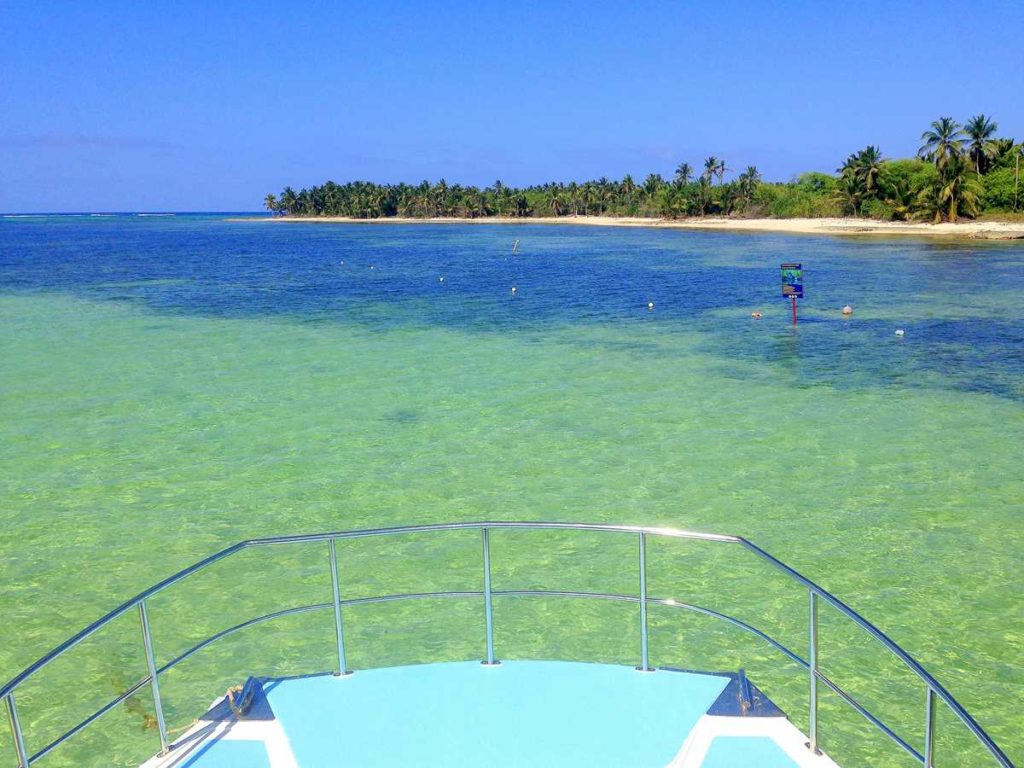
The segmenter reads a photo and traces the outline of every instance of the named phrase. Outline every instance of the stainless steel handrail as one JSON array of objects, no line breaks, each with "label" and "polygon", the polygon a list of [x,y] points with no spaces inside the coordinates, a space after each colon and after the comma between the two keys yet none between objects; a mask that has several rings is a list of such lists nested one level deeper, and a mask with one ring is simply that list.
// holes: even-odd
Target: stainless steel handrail
[{"label": "stainless steel handrail", "polygon": [[[341,607],[397,600],[448,597],[484,598],[485,603],[486,663],[497,664],[494,653],[492,597],[525,596],[551,596],[616,600],[638,603],[641,641],[640,669],[649,670],[647,611],[649,604],[689,609],[728,622],[759,637],[809,671],[810,725],[810,748],[818,749],[817,683],[821,682],[927,768],[932,768],[936,722],[936,699],[943,701],[1002,768],[1013,768],[1012,762],[962,705],[924,668],[888,636],[835,596],[753,543],[741,537],[639,526],[551,522],[494,521],[446,523],[252,539],[234,544],[170,576],[128,600],[66,640],[0,687],[0,698],[5,702],[19,768],[26,768],[148,684],[154,699],[163,752],[169,747],[159,689],[159,675],[223,637],[250,626],[283,616],[334,607],[339,674],[347,673]],[[145,601],[193,574],[244,549],[264,546],[328,541],[334,601],[285,609],[251,619],[209,637],[163,666],[156,667]],[[766,633],[734,617],[702,607],[665,598],[651,598],[647,592],[646,537],[651,536],[739,544],[808,589],[809,600],[810,654],[806,661]],[[72,648],[134,607],[139,611],[148,671],[146,677],[39,751],[29,753],[13,696],[23,682]],[[491,584],[489,532],[495,529],[588,531],[637,535],[639,584],[637,595],[546,590],[493,590]],[[481,530],[483,543],[484,591],[396,594],[341,600],[335,542],[348,539],[456,530]],[[818,669],[817,606],[819,598],[839,611],[888,649],[926,685],[926,699],[923,755]]]}]

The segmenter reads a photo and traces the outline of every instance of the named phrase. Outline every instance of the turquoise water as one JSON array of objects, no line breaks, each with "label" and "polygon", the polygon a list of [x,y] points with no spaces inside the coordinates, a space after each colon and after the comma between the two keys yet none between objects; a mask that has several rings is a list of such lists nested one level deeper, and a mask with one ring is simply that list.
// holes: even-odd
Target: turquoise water
[{"label": "turquoise water", "polygon": [[[1021,446],[1024,442],[1024,246],[1005,243],[896,241],[536,226],[384,226],[230,223],[216,217],[94,218],[0,219],[0,508],[2,539],[0,677],[6,678],[129,595],[230,542],[255,536],[466,519],[547,519],[663,525],[745,535],[854,605],[933,671],[1018,762],[1024,758],[1017,702],[1024,693],[1024,607]],[[165,662],[204,636],[261,610],[330,598],[323,549],[251,553],[157,599],[151,607],[158,656]],[[689,544],[651,549],[651,593],[735,612],[806,653],[806,595],[735,551]],[[180,727],[245,672],[296,674],[331,668],[332,617],[310,613],[239,635],[168,674],[163,684],[172,725]],[[128,616],[20,693],[22,716],[36,750],[143,675],[136,618]],[[588,657],[636,664],[638,639],[632,607],[508,599],[495,605],[499,656]],[[434,602],[354,608],[346,616],[351,666],[480,656],[480,606]],[[636,589],[634,544],[548,534],[494,535],[495,588]],[[340,550],[345,596],[426,588],[479,589],[478,540],[456,534],[423,541],[352,543]],[[652,661],[682,668],[747,668],[752,678],[805,727],[806,683],[775,654],[708,621],[667,610],[652,611]],[[920,744],[924,691],[882,653],[827,610],[821,618],[825,670]],[[155,751],[150,699],[139,695],[47,762],[75,764],[112,751],[119,765]],[[851,764],[902,764],[857,716],[826,696],[821,717],[825,747]],[[779,262],[803,261],[807,294],[796,330],[778,293]],[[102,688],[55,715],[45,707],[47,692],[73,678]],[[971,741],[944,719],[938,744],[948,757]]]}]

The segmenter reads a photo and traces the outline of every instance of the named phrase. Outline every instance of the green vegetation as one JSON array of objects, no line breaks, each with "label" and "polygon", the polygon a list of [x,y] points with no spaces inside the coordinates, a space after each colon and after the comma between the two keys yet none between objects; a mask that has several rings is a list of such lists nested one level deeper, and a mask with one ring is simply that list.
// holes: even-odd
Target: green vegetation
[{"label": "green vegetation", "polygon": [[603,178],[585,182],[556,182],[513,189],[499,181],[485,188],[449,184],[443,179],[436,183],[381,185],[359,180],[340,185],[332,181],[297,192],[286,186],[279,197],[269,193],[263,202],[268,210],[292,216],[343,216],[356,218],[403,217],[512,217],[593,215],[672,218],[713,215],[786,218],[799,217],[858,216],[881,220],[955,221],[962,217],[1018,212],[1022,209],[1021,167],[1024,162],[1024,144],[995,136],[999,125],[989,116],[978,114],[962,125],[947,116],[935,121],[921,136],[922,145],[915,159],[885,159],[880,148],[872,145],[850,155],[834,175],[812,172],[785,183],[765,182],[755,166],[749,166],[733,180],[725,182],[726,162],[715,156],[705,158],[698,177],[689,163],[681,163],[670,181],[653,172],[640,184],[627,174],[620,182]]}]

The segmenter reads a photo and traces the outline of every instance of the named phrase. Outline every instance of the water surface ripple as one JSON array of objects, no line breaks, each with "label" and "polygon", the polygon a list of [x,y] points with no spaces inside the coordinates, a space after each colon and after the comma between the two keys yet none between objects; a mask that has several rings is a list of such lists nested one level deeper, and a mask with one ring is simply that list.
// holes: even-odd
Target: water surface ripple
[{"label": "water surface ripple", "polygon": [[[264,535],[464,519],[555,519],[664,525],[746,535],[847,600],[908,648],[960,698],[1017,761],[1024,761],[1019,717],[1008,703],[1024,696],[1024,606],[1021,446],[1024,438],[1024,246],[1011,243],[862,239],[521,225],[465,226],[268,225],[180,215],[161,219],[55,217],[0,219],[0,507],[1,609],[0,676],[4,679],[129,594],[235,540]],[[273,553],[212,574],[206,581],[151,607],[162,661],[249,611],[330,598],[324,552]],[[772,624],[799,653],[806,653],[806,597],[729,551],[671,548],[650,553],[652,591]],[[635,664],[636,627],[628,607],[507,600],[496,603],[498,655],[593,656]],[[451,604],[352,610],[350,646],[356,665],[479,655],[479,608]],[[496,588],[633,589],[633,548],[568,538],[494,536]],[[283,621],[258,643],[238,641],[167,675],[168,710],[179,725],[273,649],[276,668],[303,672],[312,657],[330,666],[331,616]],[[654,662],[693,668],[744,666],[804,727],[807,683],[763,647],[722,634],[720,626],[651,612]],[[441,588],[478,589],[479,544],[454,536],[387,551],[378,543],[343,550],[346,595],[419,588],[424,571]],[[822,651],[831,673],[919,743],[924,692],[839,619],[823,615]],[[23,696],[22,710],[36,749],[71,723],[45,714],[46,686],[66,684],[57,674],[104,688],[66,717],[83,716],[140,677],[137,626],[128,620]],[[120,765],[153,751],[147,699],[139,696],[105,730],[53,759],[80,765],[110,752]],[[826,748],[853,764],[900,764],[840,703],[823,701]],[[782,261],[804,262],[806,292],[797,329],[778,293]],[[971,743],[943,720],[947,757]],[[563,632],[554,639],[539,629],[554,620]]]}]

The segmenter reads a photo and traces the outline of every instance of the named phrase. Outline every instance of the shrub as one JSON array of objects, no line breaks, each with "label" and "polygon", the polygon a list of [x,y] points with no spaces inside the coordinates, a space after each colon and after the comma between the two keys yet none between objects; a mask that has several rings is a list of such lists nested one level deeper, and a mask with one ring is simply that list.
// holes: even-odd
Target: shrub
[{"label": "shrub", "polygon": [[878,199],[868,199],[861,205],[861,215],[868,218],[886,221],[890,221],[897,218],[896,212],[893,205],[886,201]]},{"label": "shrub", "polygon": [[982,190],[980,201],[983,210],[991,210],[996,209],[1006,211],[1012,210],[1014,206],[1015,178],[1015,168],[1001,168],[990,172],[981,178]]},{"label": "shrub", "polygon": [[840,207],[832,198],[831,188],[834,188],[834,179],[824,174],[806,174],[792,184],[760,184],[754,193],[753,204],[769,216],[782,218],[795,217],[820,218],[840,215]]}]

